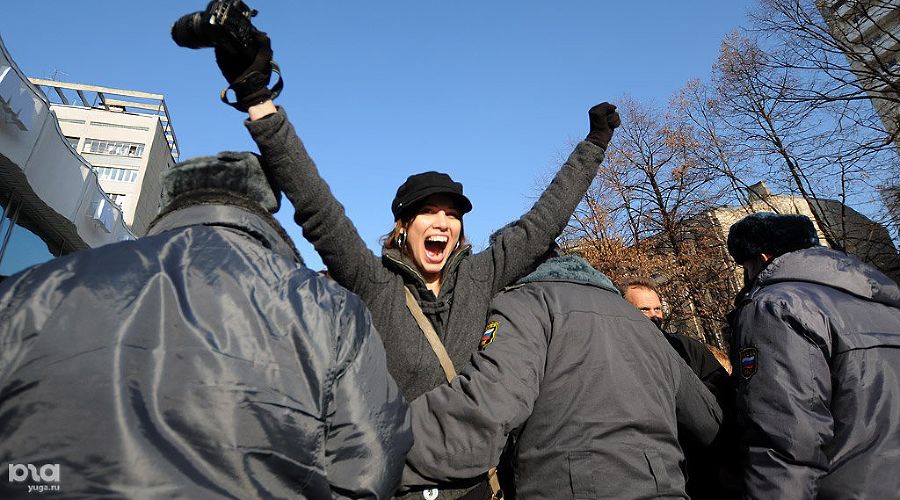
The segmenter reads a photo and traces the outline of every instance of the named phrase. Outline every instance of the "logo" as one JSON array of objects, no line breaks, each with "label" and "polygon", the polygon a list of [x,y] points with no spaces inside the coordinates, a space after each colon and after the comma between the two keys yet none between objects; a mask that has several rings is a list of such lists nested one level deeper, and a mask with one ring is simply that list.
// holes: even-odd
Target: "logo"
[{"label": "logo", "polygon": [[499,321],[491,321],[486,327],[479,344],[479,350],[483,350],[489,345],[493,342],[495,334],[499,326]]},{"label": "logo", "polygon": [[41,493],[51,491],[57,492],[60,491],[60,468],[59,464],[46,464],[39,466],[31,464],[18,464],[10,463],[8,467],[8,481],[11,483],[27,483],[28,493]]},{"label": "logo", "polygon": [[740,358],[740,363],[741,375],[745,380],[749,380],[758,370],[758,350],[754,347],[746,347],[741,349],[739,354]]}]

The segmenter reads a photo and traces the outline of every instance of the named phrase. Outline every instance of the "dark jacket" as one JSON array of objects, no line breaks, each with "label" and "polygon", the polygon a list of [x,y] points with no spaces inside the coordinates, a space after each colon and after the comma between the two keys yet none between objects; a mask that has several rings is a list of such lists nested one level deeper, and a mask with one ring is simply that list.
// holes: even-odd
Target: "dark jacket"
[{"label": "dark jacket", "polygon": [[738,379],[737,414],[748,450],[744,482],[748,498],[832,499],[865,498],[875,499],[896,498],[900,489],[900,291],[897,284],[873,268],[845,254],[823,247],[815,247],[781,255],[764,268],[738,306],[734,327],[734,364]]},{"label": "dark jacket", "polygon": [[688,365],[700,380],[704,382],[715,395],[723,380],[728,377],[728,373],[721,365],[706,345],[699,341],[685,335],[674,333],[662,332],[665,338],[671,346]]},{"label": "dark jacket", "polygon": [[237,207],[200,205],[172,212],[160,220],[147,237],[76,253],[15,275],[0,285],[0,460],[3,464],[0,498],[24,496],[31,481],[7,482],[7,464],[59,464],[59,495],[85,497],[280,498],[388,497],[397,486],[406,451],[411,444],[408,408],[386,369],[384,351],[360,299],[297,263],[286,243],[262,217]]},{"label": "dark jacket", "polygon": [[685,455],[684,469],[687,477],[686,490],[692,500],[726,500],[739,497],[738,474],[740,470],[735,458],[736,440],[734,433],[734,392],[732,379],[705,344],[685,335],[663,332],[667,341],[716,398],[723,412],[723,427],[727,432],[721,432],[713,446],[704,445],[688,432],[679,432],[679,442]]},{"label": "dark jacket", "polygon": [[715,399],[668,344],[651,322],[621,297],[610,281],[577,256],[549,259],[519,284],[498,295],[491,307],[490,323],[482,338],[484,347],[452,382],[418,397],[411,405],[415,441],[404,472],[404,487],[417,486],[476,474],[497,460],[510,433],[515,441],[512,455],[517,498],[628,498],[685,497],[684,478],[678,464],[684,458],[678,444],[676,425],[682,423],[704,443],[711,443],[719,428],[721,413]]},{"label": "dark jacket", "polygon": [[295,208],[295,220],[302,227],[304,236],[315,248],[335,280],[360,296],[370,309],[375,325],[382,336],[388,356],[388,367],[407,399],[411,399],[447,381],[437,359],[406,305],[404,287],[411,290],[444,344],[454,364],[462,366],[477,347],[490,300],[499,290],[532,271],[565,226],[596,174],[596,169],[603,157],[603,149],[589,142],[581,142],[532,209],[517,222],[501,231],[494,243],[478,254],[472,255],[468,245],[461,246],[447,260],[440,294],[437,298],[426,286],[414,263],[389,250],[380,258],[370,251],[318,172],[283,110],[278,113],[246,124],[258,146],[268,169]]}]

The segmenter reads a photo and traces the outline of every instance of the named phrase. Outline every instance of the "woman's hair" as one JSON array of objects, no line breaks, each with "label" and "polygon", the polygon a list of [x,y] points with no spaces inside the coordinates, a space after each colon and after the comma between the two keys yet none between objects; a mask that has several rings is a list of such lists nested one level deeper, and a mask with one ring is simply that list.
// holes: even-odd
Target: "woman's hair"
[{"label": "woman's hair", "polygon": [[[380,241],[384,249],[397,249],[404,253],[406,252],[405,248],[400,248],[397,243],[398,236],[402,233],[406,232],[408,226],[417,215],[413,211],[413,215],[406,219],[395,219],[394,226],[391,231],[381,237]],[[459,238],[458,240],[459,244],[466,244],[467,242],[464,232],[464,224],[462,224],[462,218],[460,218],[461,226]]]},{"label": "woman's hair", "polygon": [[397,246],[397,239],[401,232],[404,232],[406,227],[410,221],[404,221],[401,219],[396,219],[394,225],[394,226],[390,232],[381,237],[381,242],[384,249],[398,249],[402,251],[404,250]]}]

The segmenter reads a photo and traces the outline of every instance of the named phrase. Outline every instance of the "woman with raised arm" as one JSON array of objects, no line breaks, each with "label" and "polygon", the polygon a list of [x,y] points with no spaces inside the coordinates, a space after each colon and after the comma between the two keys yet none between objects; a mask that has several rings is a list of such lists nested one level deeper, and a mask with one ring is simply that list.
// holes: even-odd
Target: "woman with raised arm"
[{"label": "woman with raised arm", "polygon": [[[585,140],[580,142],[533,207],[522,217],[499,232],[487,249],[474,254],[464,236],[463,216],[473,208],[463,191],[463,186],[444,173],[426,172],[410,176],[399,188],[391,206],[394,219],[390,232],[384,237],[381,257],[370,251],[320,175],[283,110],[275,106],[268,88],[272,54],[267,36],[259,36],[259,50],[247,55],[226,54],[217,48],[217,61],[237,98],[237,107],[250,112],[246,125],[259,148],[269,174],[295,207],[294,220],[302,227],[305,238],[315,247],[333,279],[365,300],[384,343],[390,372],[409,401],[446,381],[445,373],[412,311],[419,308],[443,344],[454,365],[463,365],[484,340],[483,333],[489,302],[497,292],[533,270],[561,232],[595,176],[614,129],[621,123],[614,106],[605,102],[589,109],[590,131]],[[442,492],[440,498],[457,498],[461,492]],[[408,294],[415,300],[408,304]]]}]

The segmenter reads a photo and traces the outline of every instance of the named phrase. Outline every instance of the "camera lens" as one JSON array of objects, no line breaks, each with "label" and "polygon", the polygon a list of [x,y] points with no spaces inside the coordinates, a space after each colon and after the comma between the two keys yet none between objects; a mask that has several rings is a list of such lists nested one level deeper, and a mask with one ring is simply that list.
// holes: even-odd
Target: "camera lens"
[{"label": "camera lens", "polygon": [[195,49],[214,46],[202,36],[203,31],[201,27],[204,12],[196,12],[180,17],[173,25],[171,31],[172,38],[177,45],[188,48]]}]

